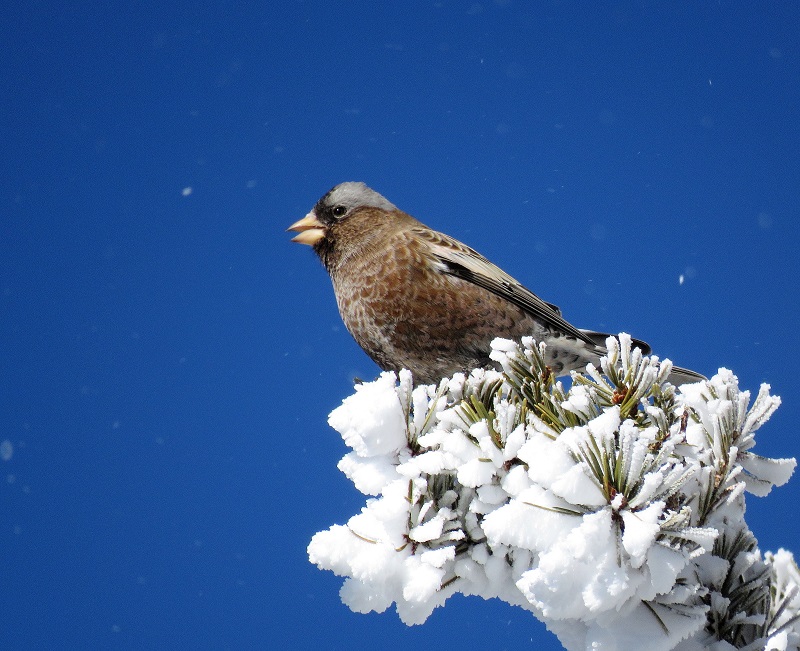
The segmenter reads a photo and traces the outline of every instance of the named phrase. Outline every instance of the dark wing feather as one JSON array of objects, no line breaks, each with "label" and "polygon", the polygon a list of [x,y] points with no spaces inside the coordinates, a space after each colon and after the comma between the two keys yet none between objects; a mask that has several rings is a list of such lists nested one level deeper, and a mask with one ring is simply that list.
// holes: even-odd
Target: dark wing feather
[{"label": "dark wing feather", "polygon": [[596,342],[562,318],[559,308],[542,300],[513,278],[474,250],[446,235],[423,227],[413,227],[413,235],[427,242],[434,257],[440,266],[439,270],[481,287],[503,298],[528,313],[554,331],[560,332],[594,346]]}]

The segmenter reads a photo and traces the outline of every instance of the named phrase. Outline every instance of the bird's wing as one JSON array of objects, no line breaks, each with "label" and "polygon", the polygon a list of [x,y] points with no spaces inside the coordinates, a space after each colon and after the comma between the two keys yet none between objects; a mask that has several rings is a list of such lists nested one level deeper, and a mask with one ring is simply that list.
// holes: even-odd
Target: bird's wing
[{"label": "bird's wing", "polygon": [[421,227],[414,227],[412,231],[414,236],[423,240],[427,243],[441,271],[481,287],[507,300],[551,328],[594,346],[597,342],[562,318],[559,308],[542,300],[508,274],[471,248],[444,234]]}]

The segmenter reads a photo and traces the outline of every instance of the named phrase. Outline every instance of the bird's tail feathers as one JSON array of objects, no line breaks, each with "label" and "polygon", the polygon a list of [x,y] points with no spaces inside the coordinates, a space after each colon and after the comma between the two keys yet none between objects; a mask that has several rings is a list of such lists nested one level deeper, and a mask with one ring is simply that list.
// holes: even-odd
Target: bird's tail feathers
[{"label": "bird's tail feathers", "polygon": [[679,386],[683,384],[696,382],[708,379],[701,374],[691,370],[676,366],[673,366],[669,376],[668,376],[667,380],[675,386]]},{"label": "bird's tail feathers", "polygon": [[[703,375],[694,371],[677,366],[673,366],[667,381],[678,387],[683,384],[701,381],[707,379]],[[613,335],[606,334],[584,329],[580,331],[587,336],[597,347],[606,350],[605,342],[608,337]],[[641,349],[643,355],[648,355],[652,352],[650,346],[644,342],[640,340],[632,338],[632,345]]]}]

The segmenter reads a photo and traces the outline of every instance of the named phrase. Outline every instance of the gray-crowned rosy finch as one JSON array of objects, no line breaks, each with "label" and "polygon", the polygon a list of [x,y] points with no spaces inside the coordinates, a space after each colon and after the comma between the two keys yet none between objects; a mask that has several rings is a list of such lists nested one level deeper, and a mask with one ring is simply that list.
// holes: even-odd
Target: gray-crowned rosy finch
[{"label": "gray-crowned rosy finch", "polygon": [[[526,334],[546,343],[546,363],[557,376],[596,362],[606,353],[605,334],[578,329],[562,318],[560,308],[544,301],[477,252],[449,236],[429,228],[362,183],[348,182],[335,186],[317,202],[311,212],[288,228],[299,233],[292,240],[312,246],[330,275],[341,317],[350,333],[369,356],[384,370],[411,369],[416,382],[431,383],[454,373],[493,364],[489,359],[490,343],[496,336],[518,340]],[[675,384],[696,381],[704,376],[674,366],[669,379]],[[647,344],[634,340],[645,355],[651,350]]]}]

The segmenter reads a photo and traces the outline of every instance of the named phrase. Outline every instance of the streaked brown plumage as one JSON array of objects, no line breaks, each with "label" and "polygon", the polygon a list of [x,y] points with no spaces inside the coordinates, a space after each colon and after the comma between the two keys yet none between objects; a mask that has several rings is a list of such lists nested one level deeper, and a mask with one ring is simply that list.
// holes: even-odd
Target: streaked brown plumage
[{"label": "streaked brown plumage", "polygon": [[[320,199],[309,214],[288,229],[300,233],[292,240],[312,246],[330,275],[341,317],[351,334],[370,357],[384,370],[411,369],[416,382],[430,383],[456,372],[492,364],[488,356],[492,339],[499,336],[517,340],[526,335],[547,343],[547,364],[559,375],[597,361],[605,352],[605,334],[575,328],[561,317],[559,307],[545,302],[471,248],[446,235],[432,230],[362,183],[348,182],[336,186]],[[675,367],[670,378],[675,384],[702,379],[699,374]],[[644,342],[634,341],[646,355],[651,350]]]}]

